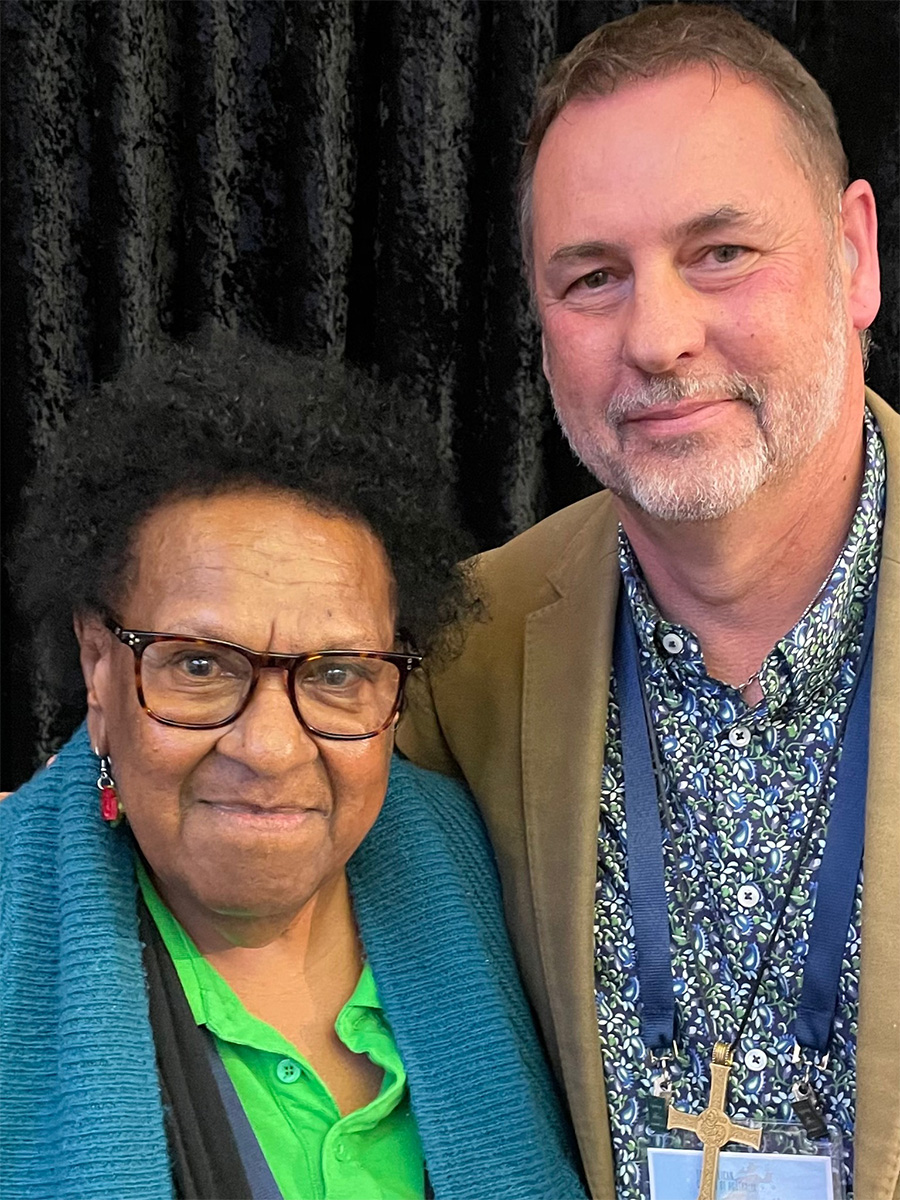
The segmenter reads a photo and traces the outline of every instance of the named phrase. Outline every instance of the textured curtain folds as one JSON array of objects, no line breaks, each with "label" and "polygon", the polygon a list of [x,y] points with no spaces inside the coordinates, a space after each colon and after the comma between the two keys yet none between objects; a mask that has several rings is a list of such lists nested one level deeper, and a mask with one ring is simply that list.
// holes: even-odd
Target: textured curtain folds
[{"label": "textured curtain folds", "polygon": [[[228,328],[251,327],[276,341],[344,358],[404,380],[411,402],[425,403],[440,428],[443,453],[454,463],[460,512],[481,546],[496,544],[593,487],[558,435],[540,369],[540,343],[520,270],[513,181],[535,82],[547,63],[599,23],[636,10],[639,2],[587,0],[214,0],[3,0],[2,23],[3,498],[5,532],[13,526],[35,456],[64,421],[79,390],[166,336],[188,333],[206,319]],[[896,404],[898,363],[898,5],[892,0],[759,0],[734,5],[783,40],[825,86],[835,103],[854,174],[871,179],[880,204],[885,292],[869,377],[874,387]],[[8,612],[4,612],[4,786],[16,786],[55,742],[54,711],[30,665],[27,626]]]}]

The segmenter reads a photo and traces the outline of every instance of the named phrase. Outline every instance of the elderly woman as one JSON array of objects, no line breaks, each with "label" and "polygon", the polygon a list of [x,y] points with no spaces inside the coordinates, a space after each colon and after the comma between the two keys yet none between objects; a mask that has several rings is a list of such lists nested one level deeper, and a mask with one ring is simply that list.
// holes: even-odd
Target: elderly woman
[{"label": "elderly woman", "polygon": [[450,586],[448,616],[465,607],[464,582],[451,569],[460,549],[446,512],[427,425],[362,379],[253,344],[221,339],[203,351],[183,347],[138,365],[79,408],[38,475],[14,573],[53,679],[68,696],[79,660],[88,716],[56,760],[0,806],[3,852],[3,1195],[57,1200],[268,1197],[372,1200],[434,1195],[441,1200],[582,1197],[566,1133],[503,931],[494,865],[480,824],[463,789],[391,756],[405,678],[419,661],[407,638],[433,643],[438,599]]}]

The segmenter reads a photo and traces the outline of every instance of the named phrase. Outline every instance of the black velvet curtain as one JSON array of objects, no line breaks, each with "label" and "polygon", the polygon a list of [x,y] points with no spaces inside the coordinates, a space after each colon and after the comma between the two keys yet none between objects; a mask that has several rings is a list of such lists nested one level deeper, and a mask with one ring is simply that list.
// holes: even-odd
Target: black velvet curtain
[{"label": "black velvet curtain", "polygon": [[[560,440],[540,370],[539,339],[519,270],[512,183],[535,82],[546,63],[600,23],[642,6],[629,0],[180,0],[2,0],[3,499],[5,533],[13,526],[34,458],[67,416],[78,390],[168,334],[181,335],[208,318],[227,327],[249,326],[278,342],[319,350],[405,379],[427,399],[455,468],[461,513],[482,546],[498,543],[593,487]],[[734,6],[785,41],[829,91],[838,112],[853,174],[870,178],[880,202],[885,292],[870,372],[871,384],[896,404],[898,363],[898,4],[893,0],[748,0]],[[3,787],[17,786],[54,743],[54,713],[31,668],[26,623],[11,614],[6,597],[3,650]]]}]

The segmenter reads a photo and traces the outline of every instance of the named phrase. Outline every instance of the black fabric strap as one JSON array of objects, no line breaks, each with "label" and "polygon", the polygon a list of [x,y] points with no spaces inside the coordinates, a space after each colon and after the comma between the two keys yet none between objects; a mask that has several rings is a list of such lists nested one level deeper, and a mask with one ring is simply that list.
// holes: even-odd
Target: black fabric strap
[{"label": "black fabric strap", "polygon": [[216,1048],[211,1035],[207,1033],[206,1042],[208,1058],[235,1140],[248,1181],[253,1200],[282,1200],[282,1195],[247,1117],[228,1072]]},{"label": "black fabric strap", "polygon": [[174,1193],[179,1200],[253,1200],[232,1130],[210,1065],[205,1033],[197,1027],[173,964],[141,896],[138,900],[140,938],[144,946],[143,957],[148,983],[150,1020],[153,1032],[171,1158]]}]

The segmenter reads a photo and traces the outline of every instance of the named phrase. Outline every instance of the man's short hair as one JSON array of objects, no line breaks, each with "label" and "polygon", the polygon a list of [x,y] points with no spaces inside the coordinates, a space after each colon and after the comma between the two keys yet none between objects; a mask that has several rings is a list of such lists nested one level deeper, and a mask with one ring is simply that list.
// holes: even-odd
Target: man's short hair
[{"label": "man's short hair", "polygon": [[833,220],[838,210],[839,198],[849,181],[848,166],[831,103],[819,85],[792,54],[773,37],[723,4],[677,4],[653,5],[630,16],[602,26],[583,39],[571,52],[554,62],[539,87],[527,135],[519,176],[519,214],[523,257],[529,278],[532,274],[532,180],[540,146],[551,123],[569,102],[580,97],[608,95],[624,84],[667,76],[699,64],[707,64],[717,76],[723,70],[731,70],[744,82],[757,82],[779,101],[786,119],[787,146],[814,188],[826,217]]}]

